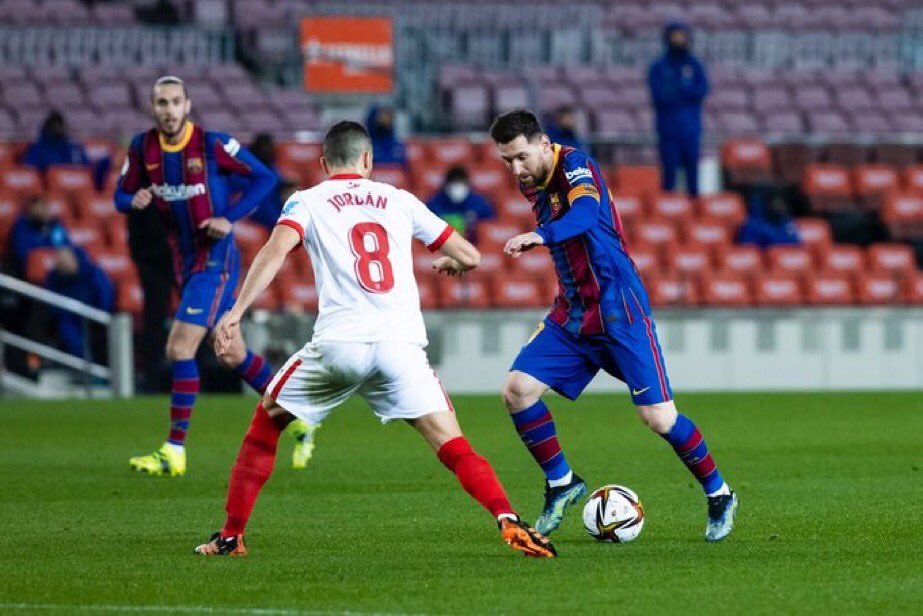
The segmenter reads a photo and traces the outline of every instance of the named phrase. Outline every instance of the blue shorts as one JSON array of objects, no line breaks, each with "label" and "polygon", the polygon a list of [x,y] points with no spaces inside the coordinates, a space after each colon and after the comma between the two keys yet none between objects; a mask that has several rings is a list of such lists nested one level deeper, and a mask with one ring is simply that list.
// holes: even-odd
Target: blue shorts
[{"label": "blue shorts", "polygon": [[650,315],[636,315],[631,323],[609,324],[609,334],[576,336],[564,330],[561,326],[547,318],[539,326],[528,343],[523,347],[513,363],[510,371],[520,371],[534,377],[570,400],[575,400],[601,369],[627,384],[635,405],[648,405],[672,400],[672,393],[654,323]]},{"label": "blue shorts", "polygon": [[204,271],[191,274],[181,289],[181,301],[174,319],[212,329],[223,314],[233,306],[235,300],[237,283],[239,278],[239,269],[228,272]]}]

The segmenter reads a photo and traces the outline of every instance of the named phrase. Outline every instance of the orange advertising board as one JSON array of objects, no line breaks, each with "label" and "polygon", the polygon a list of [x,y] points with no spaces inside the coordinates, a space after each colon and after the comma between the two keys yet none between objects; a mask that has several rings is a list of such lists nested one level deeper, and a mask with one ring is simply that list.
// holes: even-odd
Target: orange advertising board
[{"label": "orange advertising board", "polygon": [[338,17],[304,17],[301,26],[301,47],[304,60],[304,82],[306,91],[321,93],[365,93],[369,94],[390,93],[393,87],[394,56],[392,23],[391,18]]}]

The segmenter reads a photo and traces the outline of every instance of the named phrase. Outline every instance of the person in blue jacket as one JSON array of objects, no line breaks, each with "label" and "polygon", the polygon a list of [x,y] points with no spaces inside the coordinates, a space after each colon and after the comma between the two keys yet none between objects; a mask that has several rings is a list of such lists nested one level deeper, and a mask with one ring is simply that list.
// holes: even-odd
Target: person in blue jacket
[{"label": "person in blue jacket", "polygon": [[449,168],[442,189],[427,202],[427,206],[431,211],[451,225],[460,233],[471,238],[473,230],[478,222],[495,218],[496,214],[494,209],[485,197],[472,191],[468,174],[465,168],[460,166]]},{"label": "person in blue jacket", "polygon": [[395,164],[406,165],[407,161],[405,144],[397,137],[394,125],[394,112],[392,108],[386,107],[372,106],[369,111],[366,120],[366,126],[369,132],[373,146],[373,159],[376,164]]},{"label": "person in blue jacket", "polygon": [[37,140],[30,145],[23,156],[22,163],[32,166],[43,172],[51,165],[89,165],[89,160],[85,148],[80,144],[70,139],[66,123],[62,114],[55,110],[48,115],[41,126]]},{"label": "person in blue jacket", "polygon": [[546,132],[551,142],[585,151],[589,150],[585,143],[579,137],[577,131],[577,118],[576,113],[573,107],[569,105],[563,105],[556,110],[554,115],[546,130]]},{"label": "person in blue jacket", "polygon": [[801,243],[797,227],[791,215],[786,200],[780,195],[775,195],[769,201],[767,206],[762,198],[753,199],[749,205],[749,215],[738,231],[738,243],[755,245],[764,248],[776,245],[796,245]]},{"label": "person in blue jacket", "polygon": [[[47,289],[74,299],[93,307],[109,312],[114,311],[115,293],[113,284],[105,272],[91,261],[83,250],[72,247],[62,247],[57,251],[54,269],[48,275],[44,285]],[[52,313],[56,323],[57,335],[65,352],[80,357],[84,357],[84,332],[83,319],[75,313],[53,306]]]},{"label": "person in blue jacket", "polygon": [[688,194],[693,197],[698,197],[698,165],[702,127],[702,103],[709,89],[706,72],[702,64],[690,51],[692,36],[688,26],[680,22],[671,22],[664,28],[665,53],[652,64],[649,70],[648,80],[655,112],[659,151],[662,168],[662,188],[671,192],[676,186],[676,175],[678,167],[683,169]]},{"label": "person in blue jacket", "polygon": [[11,229],[9,237],[8,248],[11,272],[14,276],[23,278],[30,252],[38,248],[51,248],[71,245],[66,229],[62,223],[51,214],[48,202],[40,194],[32,197],[27,201],[24,211],[18,216]]}]

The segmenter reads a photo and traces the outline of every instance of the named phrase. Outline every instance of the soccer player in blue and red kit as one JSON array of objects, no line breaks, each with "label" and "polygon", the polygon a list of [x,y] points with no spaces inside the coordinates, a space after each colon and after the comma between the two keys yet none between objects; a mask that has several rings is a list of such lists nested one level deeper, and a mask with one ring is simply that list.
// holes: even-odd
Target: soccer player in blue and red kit
[{"label": "soccer player in blue and red kit", "polygon": [[497,118],[489,129],[492,138],[533,207],[538,223],[536,230],[511,238],[503,250],[514,258],[541,245],[548,248],[559,279],[559,293],[550,312],[514,361],[503,389],[503,399],[521,439],[546,474],[545,507],[535,526],[540,533],[547,534],[559,527],[566,509],[586,493],[586,483],[570,469],[558,440],[555,423],[542,397],[550,387],[568,399],[575,400],[601,368],[627,384],[642,421],[667,441],[702,486],[709,506],[705,539],[716,542],[731,533],[738,500],[721,476],[698,428],[687,416],[677,413],[646,291],[625,243],[621,221],[597,162],[580,150],[551,143],[532,112],[516,109]]},{"label": "soccer player in blue and red kit", "polygon": [[[115,196],[116,209],[124,213],[154,205],[162,220],[173,255],[177,286],[182,298],[167,340],[166,353],[172,367],[172,382],[169,438],[154,454],[130,458],[131,468],[157,476],[179,476],[186,471],[185,441],[192,411],[200,386],[195,355],[202,341],[233,303],[240,270],[240,256],[233,239],[232,224],[248,215],[275,185],[275,175],[229,135],[205,131],[187,119],[192,105],[182,79],[169,76],[158,79],[152,90],[152,115],[157,127],[133,137]],[[242,337],[238,335],[232,352],[220,358],[221,363],[233,369],[256,391],[262,395],[273,374],[266,360],[248,350]],[[302,467],[311,453],[313,428],[301,422],[291,429],[297,441],[292,465]],[[230,205],[229,179],[235,175],[249,180],[239,201]]]}]

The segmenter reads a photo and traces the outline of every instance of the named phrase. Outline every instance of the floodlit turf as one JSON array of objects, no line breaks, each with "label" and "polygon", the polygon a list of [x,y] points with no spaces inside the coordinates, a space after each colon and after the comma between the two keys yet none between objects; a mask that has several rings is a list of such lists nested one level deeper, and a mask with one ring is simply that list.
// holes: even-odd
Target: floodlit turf
[{"label": "floodlit turf", "polygon": [[[625,396],[589,396],[574,404],[551,398],[566,455],[593,488],[614,481],[638,491],[648,516],[641,538],[627,546],[595,543],[585,533],[576,510],[553,537],[561,555],[556,561],[526,560],[501,544],[492,519],[464,494],[415,433],[403,424],[380,426],[360,401],[351,402],[326,422],[318,434],[318,449],[306,472],[288,468],[291,441],[283,435],[280,461],[256,508],[248,534],[250,558],[206,559],[192,555],[192,548],[221,525],[226,478],[253,407],[253,398],[203,395],[192,419],[188,476],[178,479],[152,478],[129,472],[128,457],[159,447],[166,432],[166,401],[147,397],[130,402],[0,402],[0,613],[67,613],[73,610],[54,606],[82,605],[85,613],[170,613],[244,613],[244,609],[270,608],[260,614],[331,613],[543,614],[554,613],[841,613],[845,612],[920,613],[923,595],[923,400],[920,393],[680,395],[679,404],[699,423],[723,472],[742,497],[737,531],[722,544],[704,542],[705,500],[667,445],[641,428]],[[495,397],[458,397],[455,405],[474,447],[493,462],[515,505],[532,521],[541,505],[541,474],[521,445]]]}]

